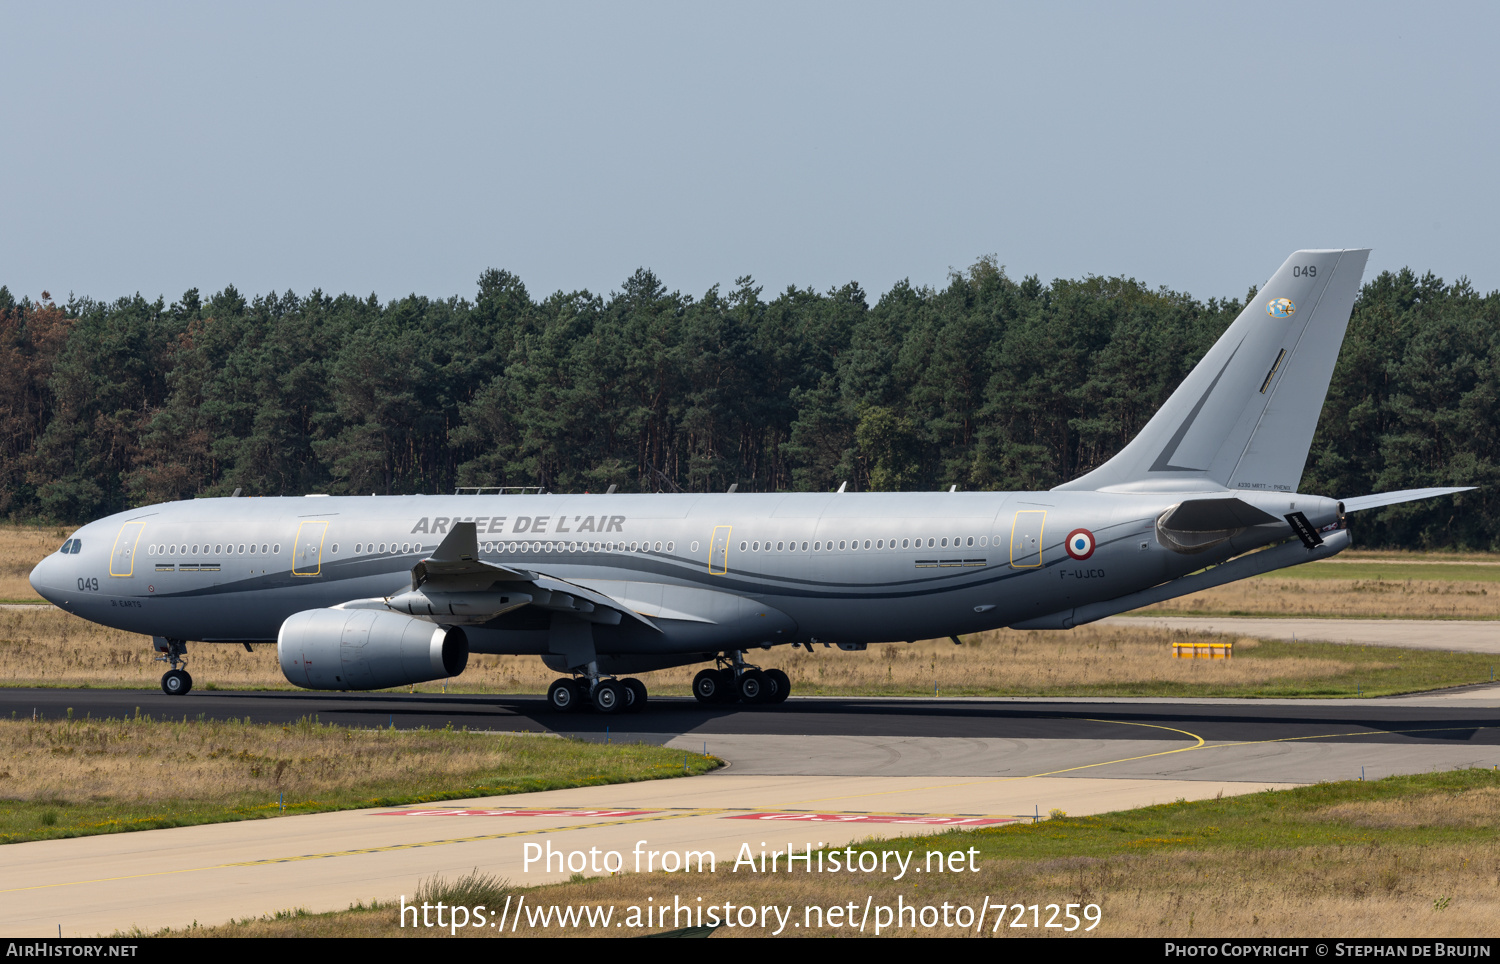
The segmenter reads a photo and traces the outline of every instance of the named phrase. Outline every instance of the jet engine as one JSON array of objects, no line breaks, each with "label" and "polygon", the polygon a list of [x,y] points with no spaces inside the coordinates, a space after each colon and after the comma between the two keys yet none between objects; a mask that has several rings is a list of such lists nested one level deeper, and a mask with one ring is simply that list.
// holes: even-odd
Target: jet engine
[{"label": "jet engine", "polygon": [[324,690],[372,690],[458,676],[466,666],[469,649],[465,632],[459,627],[443,627],[399,613],[364,609],[314,609],[293,614],[281,625],[277,642],[279,662],[286,679],[299,687]]}]

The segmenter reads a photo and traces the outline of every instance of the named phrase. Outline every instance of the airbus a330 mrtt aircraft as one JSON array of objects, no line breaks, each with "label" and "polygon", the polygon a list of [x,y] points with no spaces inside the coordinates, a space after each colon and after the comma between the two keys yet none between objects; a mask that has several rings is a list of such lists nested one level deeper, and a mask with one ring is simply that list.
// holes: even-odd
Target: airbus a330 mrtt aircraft
[{"label": "airbus a330 mrtt aircraft", "polygon": [[786,674],[746,664],[745,651],[781,645],[864,647],[872,643],[952,636],[1003,627],[1061,629],[1253,575],[1329,557],[1349,546],[1344,513],[1465,490],[1433,488],[1338,499],[1296,491],[1369,251],[1305,249],[1289,257],[1135,439],[1100,468],[1046,492],[490,495],[200,499],[138,508],[85,525],[33,570],[31,583],[44,598],[88,620],[153,637],[167,694],[187,693],[186,643],[276,644],[285,677],[298,686],[328,690],[370,690],[458,676],[472,653],[536,654],[561,675],[548,692],[554,707],[613,713],[645,706],[645,685],[621,675],[713,660],[694,680],[702,701],[782,702],[791,690]]}]

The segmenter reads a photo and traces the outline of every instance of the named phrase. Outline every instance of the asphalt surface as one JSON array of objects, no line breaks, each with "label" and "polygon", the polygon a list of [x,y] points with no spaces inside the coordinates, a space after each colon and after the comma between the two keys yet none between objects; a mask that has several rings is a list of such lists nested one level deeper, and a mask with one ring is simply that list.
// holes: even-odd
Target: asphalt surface
[{"label": "asphalt surface", "polygon": [[588,712],[565,714],[552,711],[543,697],[416,694],[338,694],[196,690],[185,696],[169,697],[155,690],[0,689],[0,717],[25,718],[35,713],[53,719],[67,716],[106,718],[147,714],[155,718],[246,719],[259,723],[284,723],[315,716],[320,722],[359,727],[466,728],[471,730],[549,732],[591,740],[628,740],[663,744],[691,736],[830,736],[970,739],[1135,740],[1149,727],[1156,738],[1189,739],[1174,730],[1210,741],[1314,740],[1332,742],[1381,741],[1385,743],[1500,746],[1500,703],[1490,700],[1417,701],[1386,699],[1323,701],[1297,700],[1102,700],[866,698],[797,698],[775,707],[705,706],[689,698],[654,698],[642,713],[608,716]]}]

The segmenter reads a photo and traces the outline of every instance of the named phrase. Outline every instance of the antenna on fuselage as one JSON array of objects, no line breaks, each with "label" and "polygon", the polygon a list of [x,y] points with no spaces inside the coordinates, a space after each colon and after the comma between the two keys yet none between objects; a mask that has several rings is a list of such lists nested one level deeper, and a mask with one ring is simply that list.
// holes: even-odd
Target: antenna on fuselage
[{"label": "antenna on fuselage", "polygon": [[727,494],[732,494],[737,491],[738,483],[732,483],[727,490]]},{"label": "antenna on fuselage", "polygon": [[610,495],[615,493],[617,488],[617,484],[610,484],[604,494],[606,495]]},{"label": "antenna on fuselage", "polygon": [[240,497],[243,489],[237,486],[230,497]]},{"label": "antenna on fuselage", "polygon": [[847,481],[842,482],[837,490],[837,493],[844,493],[847,483]]}]

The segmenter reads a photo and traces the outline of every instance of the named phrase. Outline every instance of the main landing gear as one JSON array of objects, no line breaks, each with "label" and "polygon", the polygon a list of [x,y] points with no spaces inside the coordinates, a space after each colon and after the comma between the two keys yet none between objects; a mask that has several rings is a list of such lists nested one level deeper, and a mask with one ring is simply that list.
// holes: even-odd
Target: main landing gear
[{"label": "main landing gear", "polygon": [[591,677],[559,678],[552,683],[548,691],[548,702],[553,709],[562,712],[578,712],[590,706],[602,714],[634,713],[645,709],[648,697],[647,689],[641,681],[633,678],[619,679],[601,677],[596,674]]},{"label": "main landing gear", "polygon": [[186,649],[184,640],[153,637],[153,647],[157,654],[153,660],[168,663],[171,668],[161,678],[161,687],[164,693],[170,696],[186,695],[192,688],[192,678],[184,668],[186,661]]},{"label": "main landing gear", "polygon": [[762,670],[744,662],[744,651],[735,651],[727,656],[717,656],[718,668],[701,670],[694,679],[693,692],[698,702],[708,704],[724,704],[738,702],[748,704],[780,704],[788,698],[791,688],[789,676],[779,669]]}]

